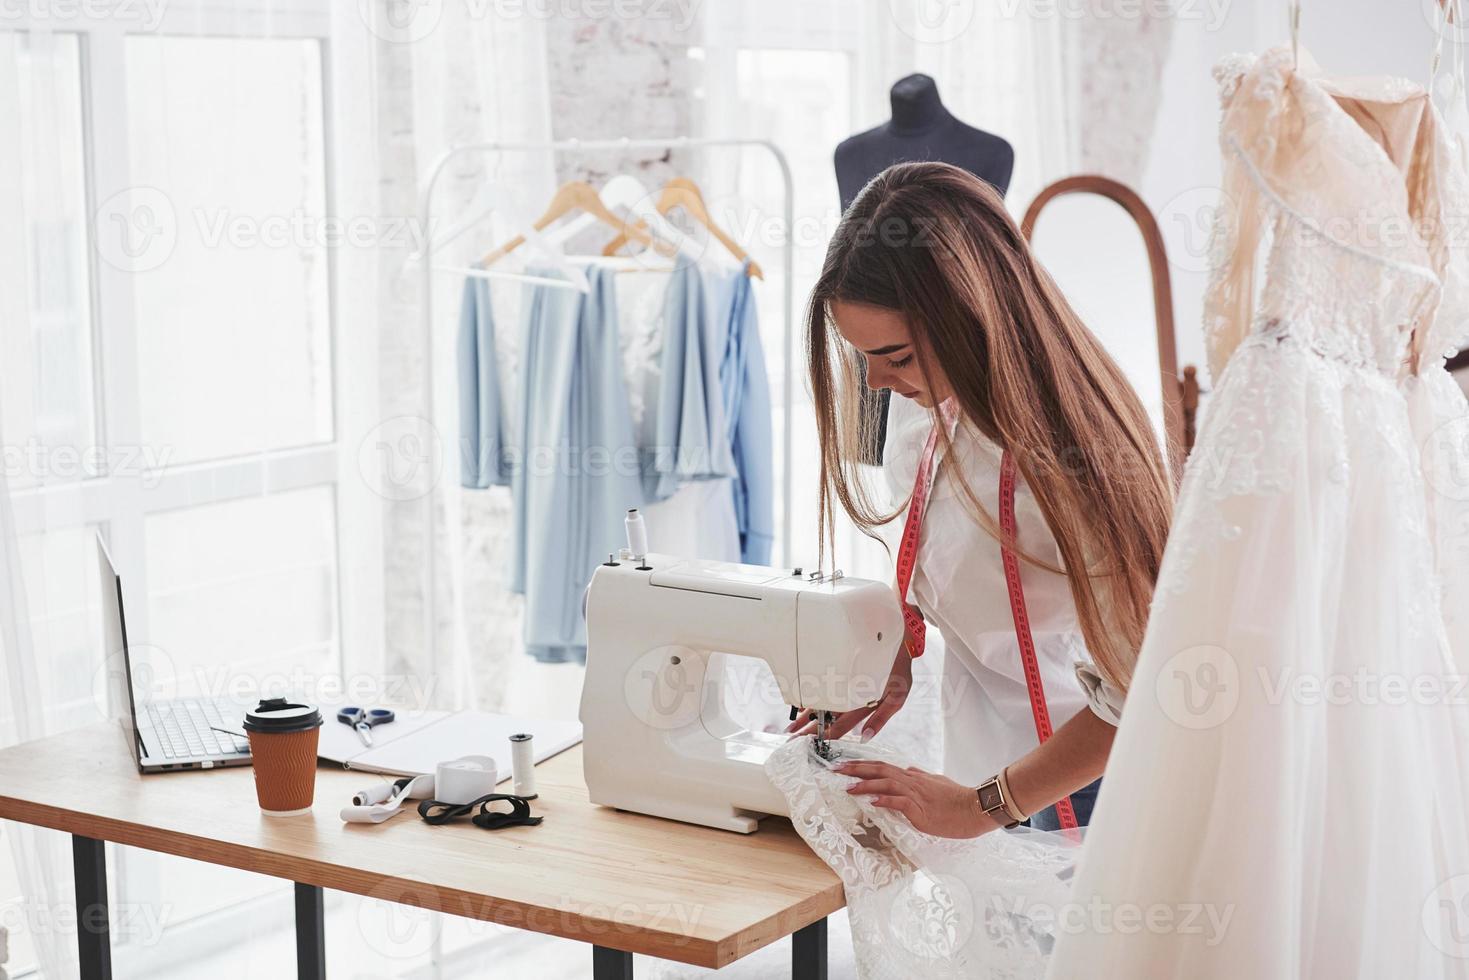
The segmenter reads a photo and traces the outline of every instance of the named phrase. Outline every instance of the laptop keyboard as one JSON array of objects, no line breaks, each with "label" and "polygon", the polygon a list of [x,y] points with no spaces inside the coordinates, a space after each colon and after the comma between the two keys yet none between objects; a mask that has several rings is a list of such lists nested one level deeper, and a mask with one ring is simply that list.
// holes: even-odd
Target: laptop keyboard
[{"label": "laptop keyboard", "polygon": [[147,704],[146,709],[165,756],[169,758],[185,758],[215,755],[230,755],[248,751],[248,743],[246,739],[215,730],[211,726],[236,730],[239,726],[239,719],[227,721],[222,717],[217,703],[212,700],[179,699],[159,704]]}]

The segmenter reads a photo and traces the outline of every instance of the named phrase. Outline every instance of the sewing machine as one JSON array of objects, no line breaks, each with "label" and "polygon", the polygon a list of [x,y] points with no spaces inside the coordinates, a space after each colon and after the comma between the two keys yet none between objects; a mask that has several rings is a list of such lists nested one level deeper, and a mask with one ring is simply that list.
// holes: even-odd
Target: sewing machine
[{"label": "sewing machine", "polygon": [[734,721],[725,706],[724,671],[717,653],[753,657],[768,663],[785,703],[817,715],[817,751],[827,755],[826,727],[833,713],[873,704],[880,698],[905,629],[895,592],[887,584],[845,576],[653,555],[629,556],[627,551],[597,568],[586,595],[588,654],[580,716],[584,732],[585,778],[593,803],[744,833],[756,831],[761,815],[787,813],[786,802],[764,775],[764,761],[788,736],[746,730]]}]

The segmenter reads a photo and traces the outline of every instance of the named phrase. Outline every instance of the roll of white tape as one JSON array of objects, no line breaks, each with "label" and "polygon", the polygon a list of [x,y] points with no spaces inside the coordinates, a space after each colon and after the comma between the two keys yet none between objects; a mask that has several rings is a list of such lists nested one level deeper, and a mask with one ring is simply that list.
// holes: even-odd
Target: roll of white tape
[{"label": "roll of white tape", "polygon": [[[346,822],[375,824],[384,822],[398,812],[404,803],[411,799],[429,799],[433,797],[436,777],[426,774],[415,777],[397,793],[391,793],[393,783],[386,783],[371,787],[357,794],[352,805],[343,808],[340,812],[341,819]],[[391,795],[381,796],[382,787],[386,787]]]},{"label": "roll of white tape", "polygon": [[441,802],[457,805],[468,804],[481,797],[494,793],[498,777],[496,760],[487,756],[466,756],[459,759],[437,764],[435,776],[435,799]]}]

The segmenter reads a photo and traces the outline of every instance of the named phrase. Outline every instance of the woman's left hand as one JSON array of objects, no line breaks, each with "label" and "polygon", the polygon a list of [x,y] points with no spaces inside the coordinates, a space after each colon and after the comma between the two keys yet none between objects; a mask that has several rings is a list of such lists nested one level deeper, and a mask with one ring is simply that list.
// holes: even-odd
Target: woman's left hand
[{"label": "woman's left hand", "polygon": [[913,768],[902,769],[885,762],[854,760],[837,765],[834,771],[859,778],[847,791],[852,794],[873,796],[874,805],[898,811],[907,817],[916,829],[935,836],[953,838],[970,838],[979,836],[1002,826],[980,809],[976,791],[942,776]]}]

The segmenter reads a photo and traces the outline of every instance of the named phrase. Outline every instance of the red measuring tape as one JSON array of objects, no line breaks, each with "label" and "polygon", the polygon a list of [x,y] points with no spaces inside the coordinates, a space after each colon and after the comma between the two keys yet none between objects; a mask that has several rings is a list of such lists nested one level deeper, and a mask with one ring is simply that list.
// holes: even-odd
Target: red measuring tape
[{"label": "red measuring tape", "polygon": [[[905,623],[912,639],[908,650],[913,657],[921,656],[925,647],[926,625],[920,613],[907,602],[907,595],[916,563],[921,524],[932,482],[932,465],[938,437],[936,425],[929,435],[922,452],[900,544],[897,565],[897,587]],[[1042,744],[1053,734],[1020,575],[1019,560],[1014,550],[1002,543],[1002,558],[1012,616],[1038,740]],[[1017,466],[1007,450],[1002,454],[999,491],[1000,527],[1005,541],[1016,541],[1015,493]],[[1060,827],[1065,830],[1074,830],[1078,826],[1069,796],[1055,802]]]},{"label": "red measuring tape", "polygon": [[[1013,549],[1002,543],[1002,556],[1013,621],[1021,655],[1038,741],[1043,744],[1053,733],[1023,590],[1018,557]],[[1002,534],[1006,542],[1017,542],[1015,505],[1016,465],[1009,451],[1002,453],[1000,473],[1000,521]],[[1060,827],[1065,830],[1074,830],[1078,826],[1069,796],[1055,802]]]},{"label": "red measuring tape", "polygon": [[922,615],[906,600],[916,562],[921,524],[930,488],[932,462],[936,449],[938,430],[936,425],[930,433],[921,455],[900,544],[896,570],[897,588],[904,621],[910,636],[909,653],[914,658],[921,656],[925,649],[926,625]]}]

